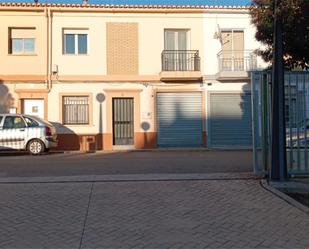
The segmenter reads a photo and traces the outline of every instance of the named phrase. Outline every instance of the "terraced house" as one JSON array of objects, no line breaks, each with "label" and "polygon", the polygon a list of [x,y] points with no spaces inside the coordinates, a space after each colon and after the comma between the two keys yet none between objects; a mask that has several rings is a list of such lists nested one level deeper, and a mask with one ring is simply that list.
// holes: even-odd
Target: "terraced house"
[{"label": "terraced house", "polygon": [[59,149],[94,150],[115,150],[125,148],[139,149],[161,147],[175,147],[246,148],[251,146],[251,135],[250,71],[264,66],[262,61],[252,51],[260,46],[254,39],[255,28],[250,24],[250,16],[246,7],[191,6],[138,6],[72,4],[0,3],[0,112],[15,112],[37,115],[50,121],[56,126],[59,134]]}]

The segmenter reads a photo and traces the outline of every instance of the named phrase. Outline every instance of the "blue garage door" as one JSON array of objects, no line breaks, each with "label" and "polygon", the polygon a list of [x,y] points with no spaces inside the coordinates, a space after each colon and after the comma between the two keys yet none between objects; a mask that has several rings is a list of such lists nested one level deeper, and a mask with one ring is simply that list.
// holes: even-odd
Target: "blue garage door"
[{"label": "blue garage door", "polygon": [[222,147],[227,148],[248,148],[252,147],[252,133],[251,110],[251,93],[210,93],[209,97],[208,130],[209,134],[208,138],[209,146],[214,148],[218,148]]},{"label": "blue garage door", "polygon": [[182,93],[157,93],[157,120],[158,142],[158,147],[198,147],[202,146],[202,94],[199,92],[184,92]]}]

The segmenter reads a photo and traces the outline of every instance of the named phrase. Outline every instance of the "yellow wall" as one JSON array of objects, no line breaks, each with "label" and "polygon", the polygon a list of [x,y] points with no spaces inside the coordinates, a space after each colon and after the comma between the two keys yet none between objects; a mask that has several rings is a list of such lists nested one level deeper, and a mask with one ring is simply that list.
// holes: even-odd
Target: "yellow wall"
[{"label": "yellow wall", "polygon": [[[0,78],[1,81],[1,75],[40,75],[45,76],[47,68],[47,40],[46,42],[47,33],[46,35],[47,27],[46,18],[43,12],[36,13],[34,12],[29,13],[27,12],[1,12],[0,15]],[[35,55],[13,55],[9,54],[9,46],[8,48],[9,40],[9,27],[36,27],[35,50]]]}]

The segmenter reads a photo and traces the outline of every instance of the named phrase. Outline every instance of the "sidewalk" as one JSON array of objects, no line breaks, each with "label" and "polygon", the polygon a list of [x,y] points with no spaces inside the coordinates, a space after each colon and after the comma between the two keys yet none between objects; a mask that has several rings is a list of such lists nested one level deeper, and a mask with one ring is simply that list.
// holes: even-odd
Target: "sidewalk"
[{"label": "sidewalk", "polygon": [[121,179],[117,177],[103,179],[98,176],[96,181],[85,182],[1,183],[0,194],[0,248],[6,249],[21,248],[72,249],[87,248],[203,248],[309,248],[309,216],[260,186],[260,180],[243,175],[225,175],[211,174],[207,175],[193,175],[184,177],[179,174],[173,178],[169,175],[159,176],[152,175],[149,179],[143,176],[125,176]]}]

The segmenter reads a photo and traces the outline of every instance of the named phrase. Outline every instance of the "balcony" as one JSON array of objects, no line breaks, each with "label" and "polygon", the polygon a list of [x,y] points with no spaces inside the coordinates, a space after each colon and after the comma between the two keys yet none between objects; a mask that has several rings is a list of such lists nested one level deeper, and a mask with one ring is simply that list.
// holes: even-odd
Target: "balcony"
[{"label": "balcony", "polygon": [[251,51],[222,51],[217,54],[218,62],[218,72],[216,75],[216,79],[220,81],[229,80],[246,80],[250,78],[250,71],[251,71],[257,68],[257,56]]},{"label": "balcony", "polygon": [[184,81],[190,82],[199,81],[202,79],[200,68],[200,59],[198,50],[164,50],[161,55],[162,66],[162,70],[160,76],[161,81],[171,82]]}]

